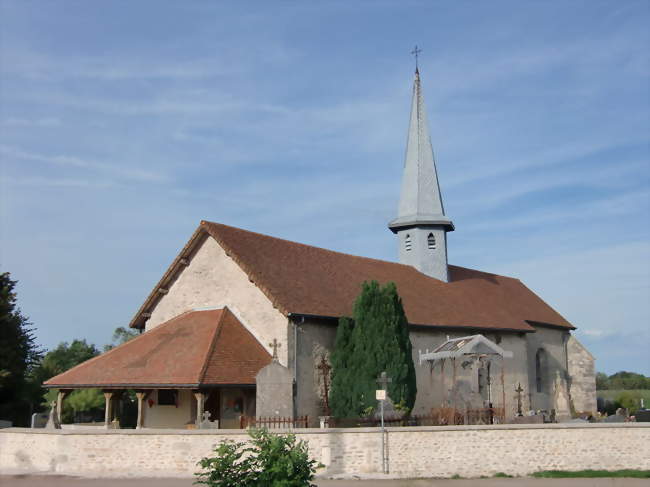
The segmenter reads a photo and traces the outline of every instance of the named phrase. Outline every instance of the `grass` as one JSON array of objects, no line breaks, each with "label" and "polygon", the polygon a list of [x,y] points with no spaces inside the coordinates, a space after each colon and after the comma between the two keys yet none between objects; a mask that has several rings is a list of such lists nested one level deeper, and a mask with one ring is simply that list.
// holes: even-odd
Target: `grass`
[{"label": "grass", "polygon": [[650,470],[628,470],[616,470],[612,471],[602,470],[588,470],[574,471],[552,470],[542,471],[534,473],[530,476],[538,478],[610,478],[614,477],[635,478],[650,478]]}]

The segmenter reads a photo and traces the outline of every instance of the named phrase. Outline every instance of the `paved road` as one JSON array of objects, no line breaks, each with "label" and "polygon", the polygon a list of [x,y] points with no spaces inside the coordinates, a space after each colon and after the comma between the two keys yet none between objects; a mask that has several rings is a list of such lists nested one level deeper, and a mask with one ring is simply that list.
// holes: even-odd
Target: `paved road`
[{"label": "paved road", "polygon": [[[320,487],[453,487],[540,487],[548,486],[555,487],[565,486],[574,487],[632,487],[643,486],[647,487],[650,483],[647,479],[631,479],[611,478],[589,479],[573,479],[491,478],[489,479],[429,479],[405,480],[319,480],[315,483]],[[0,487],[191,487],[194,479],[147,478],[131,479],[94,479],[75,477],[48,475],[0,475]]]}]

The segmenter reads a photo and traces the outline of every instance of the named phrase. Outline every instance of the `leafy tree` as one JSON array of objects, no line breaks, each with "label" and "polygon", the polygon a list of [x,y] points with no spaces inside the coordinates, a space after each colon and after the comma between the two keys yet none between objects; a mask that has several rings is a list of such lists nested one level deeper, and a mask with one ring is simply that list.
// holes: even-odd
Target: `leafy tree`
[{"label": "leafy tree", "polygon": [[620,371],[610,376],[609,379],[610,389],[623,389],[627,390],[634,389],[650,389],[650,378],[638,373],[624,371]]},{"label": "leafy tree", "polygon": [[132,339],[136,337],[140,334],[138,330],[134,329],[128,329],[124,327],[119,327],[114,330],[112,337],[112,343],[104,346],[104,351],[107,351],[115,347],[127,342]]},{"label": "leafy tree", "polygon": [[32,378],[32,371],[41,357],[41,353],[35,342],[32,326],[27,317],[23,316],[17,305],[15,289],[16,281],[12,280],[9,272],[0,274],[0,418],[9,420],[20,426],[25,426],[29,424],[29,417],[37,403],[41,390]]},{"label": "leafy tree", "polygon": [[40,373],[43,381],[62,373],[79,364],[89,359],[99,355],[99,351],[95,345],[87,343],[85,339],[74,339],[71,343],[65,342],[60,343],[56,348],[47,352],[40,365]]},{"label": "leafy tree", "polygon": [[[33,375],[41,383],[57,375],[62,373],[83,362],[98,355],[99,351],[94,344],[90,344],[84,339],[75,339],[71,343],[65,342],[60,343],[57,347],[47,352]],[[68,396],[64,402],[62,413],[63,423],[72,422],[75,413],[86,411],[103,406],[104,400],[101,391],[96,389],[75,390]],[[56,397],[57,389],[50,389],[42,397],[43,405],[47,407]]]},{"label": "leafy tree", "polygon": [[597,390],[605,390],[609,389],[609,378],[606,373],[598,372],[596,376],[596,386]]},{"label": "leafy tree", "polygon": [[282,435],[272,434],[265,430],[251,430],[249,434],[251,438],[249,447],[245,443],[226,440],[218,444],[215,450],[216,456],[203,458],[197,464],[204,470],[196,474],[198,484],[204,484],[210,487],[252,487],[256,486],[273,487],[316,487],[312,482],[316,470],[320,465],[310,457],[307,445],[304,441],[296,441],[295,435]]},{"label": "leafy tree", "polygon": [[634,414],[640,407],[640,402],[641,396],[638,392],[626,390],[617,395],[616,399],[616,403],[620,404],[620,406],[628,410],[628,414]]},{"label": "leafy tree", "polygon": [[395,284],[389,283],[382,287],[375,281],[363,283],[361,293],[355,302],[352,321],[347,317],[340,320],[336,339],[335,349],[332,355],[332,383],[331,402],[333,415],[337,417],[351,417],[358,416],[376,408],[375,391],[378,387],[376,380],[380,373],[385,370],[392,381],[388,386],[388,394],[395,404],[409,410],[413,407],[417,391],[416,380],[407,320]]},{"label": "leafy tree", "polygon": [[645,389],[650,389],[650,377],[647,377],[642,374],[625,371],[621,371],[609,376],[601,372],[598,373],[596,377],[596,386],[598,390],[622,390]]}]

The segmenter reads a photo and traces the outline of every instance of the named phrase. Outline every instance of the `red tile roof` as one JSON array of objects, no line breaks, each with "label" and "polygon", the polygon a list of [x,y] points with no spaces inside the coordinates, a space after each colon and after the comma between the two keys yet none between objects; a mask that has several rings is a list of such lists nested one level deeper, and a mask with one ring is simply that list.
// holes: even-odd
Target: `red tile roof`
[{"label": "red tile roof", "polygon": [[48,387],[84,386],[103,387],[129,387],[164,386],[193,387],[223,384],[255,384],[256,373],[271,361],[271,356],[226,307],[218,310],[189,311],[178,316],[109,351],[46,381],[44,385]]},{"label": "red tile roof", "polygon": [[203,221],[188,243],[131,322],[131,327],[143,327],[145,318],[142,314],[152,310],[160,296],[156,288],[169,286],[176,274],[182,269],[181,260],[186,259],[207,235],[215,239],[282,313],[337,317],[351,314],[353,304],[364,281],[395,282],[410,324],[438,327],[469,328],[524,331],[535,331],[530,322],[573,329],[571,324],[517,279],[450,265],[450,282],[446,283],[421,273],[411,266],[336,252],[264,235],[220,224]]}]

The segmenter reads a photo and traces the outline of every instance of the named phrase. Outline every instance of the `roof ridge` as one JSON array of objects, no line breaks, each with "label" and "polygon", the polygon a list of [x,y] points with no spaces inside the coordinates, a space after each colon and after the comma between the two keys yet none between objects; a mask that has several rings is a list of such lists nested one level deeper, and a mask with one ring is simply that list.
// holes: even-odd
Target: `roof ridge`
[{"label": "roof ridge", "polygon": [[224,322],[226,315],[229,311],[226,305],[221,310],[219,320],[215,329],[213,333],[212,338],[210,345],[207,349],[203,362],[201,370],[197,379],[197,382],[199,385],[203,383],[208,366],[208,361],[216,347],[217,342],[223,328]]},{"label": "roof ridge", "polygon": [[[351,257],[358,259],[377,262],[385,263],[401,267],[412,269],[426,277],[432,279],[436,279],[419,271],[412,266],[393,261],[369,257],[334,250],[309,244],[302,243],[287,239],[257,232],[245,229],[207,220],[201,220],[201,224],[206,224],[244,232],[254,235],[278,241],[309,248],[315,249],[329,253]],[[457,265],[449,264],[452,267],[460,269],[483,273],[484,274],[518,280],[518,278],[501,274],[494,273]]]}]

